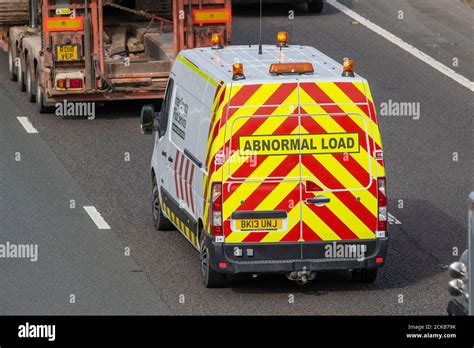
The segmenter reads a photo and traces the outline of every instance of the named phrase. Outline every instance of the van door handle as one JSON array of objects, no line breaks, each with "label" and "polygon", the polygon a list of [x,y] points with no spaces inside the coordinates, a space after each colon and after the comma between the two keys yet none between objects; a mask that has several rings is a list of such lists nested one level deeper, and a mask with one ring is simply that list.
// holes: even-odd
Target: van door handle
[{"label": "van door handle", "polygon": [[168,161],[172,163],[173,161],[173,159],[170,155],[168,158]]},{"label": "van door handle", "polygon": [[309,198],[305,201],[308,203],[313,204],[318,204],[322,205],[330,202],[330,198],[322,197],[317,197],[313,198]]},{"label": "van door handle", "polygon": [[161,153],[162,153],[162,155],[166,157],[167,154],[166,151],[163,150]]}]

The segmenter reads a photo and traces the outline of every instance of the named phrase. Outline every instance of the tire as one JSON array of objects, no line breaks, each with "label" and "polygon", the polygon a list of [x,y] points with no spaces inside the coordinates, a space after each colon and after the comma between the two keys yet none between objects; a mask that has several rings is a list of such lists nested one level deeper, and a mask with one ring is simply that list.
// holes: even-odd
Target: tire
[{"label": "tire", "polygon": [[377,269],[356,269],[351,271],[352,279],[354,282],[359,283],[372,283],[376,280],[377,276]]},{"label": "tire", "polygon": [[324,1],[322,0],[309,0],[307,6],[308,4],[308,8],[311,13],[321,13],[323,9],[324,5]]},{"label": "tire", "polygon": [[53,113],[54,111],[54,107],[46,104],[45,92],[41,86],[40,81],[39,71],[39,67],[38,66],[36,73],[35,79],[36,91],[35,96],[37,109],[40,114],[46,114]]},{"label": "tire", "polygon": [[160,231],[166,231],[175,229],[171,222],[167,219],[163,213],[160,202],[159,197],[159,193],[157,184],[155,179],[153,179],[152,200],[152,211],[153,223],[155,230]]},{"label": "tire", "polygon": [[26,71],[26,80],[25,84],[26,84],[27,99],[33,104],[36,100],[36,90],[35,75],[33,69],[33,65],[31,61],[27,66]]},{"label": "tire", "polygon": [[200,245],[200,260],[201,274],[203,285],[207,288],[218,288],[226,286],[226,275],[218,272],[211,268],[210,264],[208,248],[205,245],[203,238],[201,236]]},{"label": "tire", "polygon": [[19,88],[19,89],[21,92],[25,92],[26,90],[25,79],[25,75],[22,70],[22,65],[21,60],[18,61],[17,70],[17,80]]},{"label": "tire", "polygon": [[11,81],[17,81],[17,73],[15,65],[15,59],[13,55],[13,48],[10,42],[8,49],[8,55],[9,73],[9,77]]}]

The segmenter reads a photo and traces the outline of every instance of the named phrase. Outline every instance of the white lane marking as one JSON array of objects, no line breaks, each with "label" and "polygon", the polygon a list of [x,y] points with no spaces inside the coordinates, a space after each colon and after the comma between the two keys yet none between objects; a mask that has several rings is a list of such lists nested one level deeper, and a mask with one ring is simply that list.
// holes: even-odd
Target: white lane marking
[{"label": "white lane marking", "polygon": [[18,120],[28,133],[33,133],[31,134],[38,133],[38,132],[28,119],[28,117],[17,117]]},{"label": "white lane marking", "polygon": [[388,220],[389,224],[394,225],[400,225],[403,223],[396,218],[396,217],[389,213],[388,216]]},{"label": "white lane marking", "polygon": [[358,14],[336,0],[327,0],[328,3],[340,11],[368,28],[404,50],[429,65],[433,68],[457,82],[472,91],[474,91],[474,82],[470,80],[421,51],[415,47],[405,42],[400,38],[396,36],[379,26]]},{"label": "white lane marking", "polygon": [[96,225],[99,229],[111,229],[111,228],[103,218],[101,215],[94,206],[85,206],[83,207]]}]

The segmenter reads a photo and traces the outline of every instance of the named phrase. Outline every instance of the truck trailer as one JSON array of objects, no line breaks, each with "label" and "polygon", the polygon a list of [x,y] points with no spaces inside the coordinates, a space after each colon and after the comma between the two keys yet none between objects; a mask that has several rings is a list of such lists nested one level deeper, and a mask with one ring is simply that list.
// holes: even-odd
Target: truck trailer
[{"label": "truck trailer", "polygon": [[18,82],[19,89],[26,92],[29,102],[36,102],[40,113],[51,112],[56,102],[100,102],[116,100],[162,99],[173,62],[180,50],[211,45],[213,36],[221,37],[224,44],[229,44],[231,35],[231,0],[225,0],[0,0],[0,45],[8,55],[10,79]]}]

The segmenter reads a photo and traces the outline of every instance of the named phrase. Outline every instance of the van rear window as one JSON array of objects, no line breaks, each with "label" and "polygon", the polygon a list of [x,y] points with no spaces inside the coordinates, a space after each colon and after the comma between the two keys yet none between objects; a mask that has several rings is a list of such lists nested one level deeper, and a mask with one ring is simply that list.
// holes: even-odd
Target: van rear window
[{"label": "van rear window", "polygon": [[361,115],[294,115],[257,115],[236,117],[228,126],[230,136],[226,151],[228,177],[234,179],[249,179],[263,181],[277,178],[283,180],[310,180],[330,190],[353,189],[368,187],[371,181],[372,171],[370,137],[367,124]]}]

